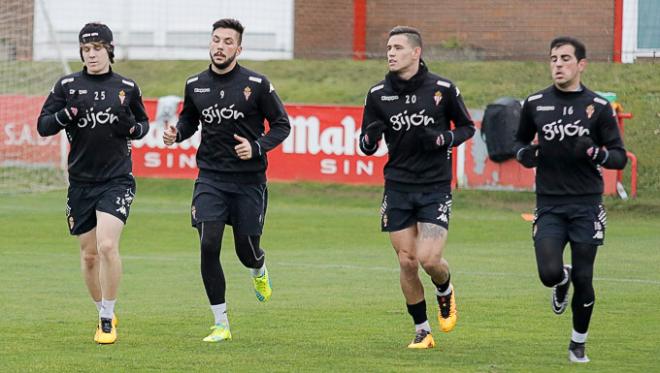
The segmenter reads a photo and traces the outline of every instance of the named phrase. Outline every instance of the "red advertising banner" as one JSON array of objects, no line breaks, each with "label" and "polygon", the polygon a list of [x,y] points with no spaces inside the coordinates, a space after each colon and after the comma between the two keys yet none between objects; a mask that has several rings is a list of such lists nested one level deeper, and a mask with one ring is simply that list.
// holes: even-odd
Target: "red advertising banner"
[{"label": "red advertising banner", "polygon": [[0,166],[6,166],[27,165],[36,166],[59,167],[60,163],[60,136],[42,137],[37,133],[36,122],[45,98],[41,96],[0,95]]},{"label": "red advertising banner", "polygon": [[[383,181],[383,167],[387,160],[387,151],[383,143],[374,156],[365,156],[359,149],[358,143],[362,113],[362,106],[286,105],[292,127],[290,136],[279,146],[268,153],[269,162],[268,175],[269,180],[326,182],[381,185]],[[60,163],[60,136],[40,137],[36,130],[36,121],[45,97],[0,95],[0,166],[9,166],[17,164],[44,165],[56,168]],[[159,99],[144,99],[148,116],[153,119],[151,131],[141,140],[133,141],[133,167],[135,176],[165,178],[195,178],[197,174],[195,155],[200,142],[200,131],[186,141],[167,147],[162,140],[164,125],[159,116]],[[498,164],[488,159],[486,147],[478,130],[474,138],[454,151],[455,169],[459,188],[530,190],[534,187],[534,170],[522,168],[514,159]],[[604,170],[605,194],[616,194],[616,171]],[[169,97],[168,105],[177,113],[181,108],[181,102],[176,98]]]},{"label": "red advertising banner", "polygon": [[[362,107],[308,105],[286,105],[291,124],[291,134],[281,145],[268,153],[269,166],[268,171],[268,180],[279,180],[294,181],[302,180],[344,183],[383,184],[382,170],[386,160],[386,149],[382,146],[375,155],[367,157],[359,149],[358,144],[362,111]],[[195,162],[195,154],[200,142],[200,131],[184,142],[167,147],[162,142],[163,126],[156,123],[144,139],[133,142],[134,175],[138,176],[172,178],[194,178],[197,174]],[[153,100],[145,100],[145,107],[150,118],[155,118],[157,102]]]}]

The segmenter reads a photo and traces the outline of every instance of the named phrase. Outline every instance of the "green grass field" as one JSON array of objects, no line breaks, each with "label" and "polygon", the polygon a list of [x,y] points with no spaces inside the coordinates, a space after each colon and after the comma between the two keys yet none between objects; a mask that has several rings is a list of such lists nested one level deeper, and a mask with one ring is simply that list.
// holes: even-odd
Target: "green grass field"
[{"label": "green grass field", "polygon": [[[222,256],[228,282],[228,306],[234,341],[210,345],[202,342],[212,321],[198,269],[198,246],[196,232],[189,227],[189,209],[192,181],[138,180],[138,194],[121,245],[124,273],[118,306],[120,340],[113,346],[96,346],[92,341],[97,311],[88,296],[79,271],[77,241],[67,234],[64,212],[65,191],[0,197],[0,305],[0,372],[29,371],[313,371],[452,371],[467,372],[552,371],[643,372],[660,371],[658,351],[660,310],[659,239],[660,214],[621,207],[620,203],[611,201],[607,239],[598,256],[595,277],[597,302],[589,338],[590,365],[579,367],[568,364],[566,350],[571,329],[570,312],[558,318],[550,311],[548,291],[537,278],[530,236],[530,226],[520,218],[520,212],[531,212],[534,196],[524,193],[460,191],[455,194],[447,256],[451,265],[459,309],[459,325],[451,334],[435,333],[437,349],[411,352],[404,347],[412,337],[412,326],[398,285],[398,266],[386,235],[378,232],[380,188],[272,183],[264,243],[274,287],[274,296],[268,304],[259,304],[254,297],[248,270],[241,267],[227,233]],[[431,287],[427,279],[427,299],[432,306]],[[428,312],[433,326],[438,329],[433,313]]]}]

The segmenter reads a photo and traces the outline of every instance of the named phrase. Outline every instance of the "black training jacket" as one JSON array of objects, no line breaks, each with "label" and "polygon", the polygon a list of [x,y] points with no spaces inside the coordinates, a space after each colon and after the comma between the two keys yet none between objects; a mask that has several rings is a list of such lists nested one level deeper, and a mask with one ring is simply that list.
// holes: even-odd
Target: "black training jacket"
[{"label": "black training jacket", "polygon": [[[538,133],[539,150],[536,178],[537,205],[544,205],[574,203],[600,203],[603,190],[601,167],[620,169],[624,168],[627,160],[623,142],[621,138],[615,114],[611,104],[604,98],[583,86],[579,91],[565,92],[558,89],[553,85],[528,97],[524,102],[521,114],[520,124],[516,136],[519,146],[528,145]],[[596,146],[605,147],[608,151],[608,157],[599,165],[586,156],[575,151],[576,139],[581,136],[590,136]]]},{"label": "black training jacket", "polygon": [[[407,81],[401,80],[396,74],[388,73],[385,79],[371,88],[366,97],[360,139],[360,148],[366,155],[376,153],[376,147],[369,149],[364,142],[365,128],[374,121],[379,119],[386,124],[385,138],[389,157],[384,169],[385,187],[390,189],[413,192],[438,191],[449,193],[452,175],[452,148],[461,144],[473,136],[475,128],[458,89],[451,81],[429,72],[425,64],[421,61],[418,73]],[[447,137],[448,146],[425,151],[421,142],[427,141],[430,132],[426,127],[437,131],[450,131],[450,120],[456,126]]]},{"label": "black training jacket", "polygon": [[[70,145],[68,157],[68,168],[69,180],[72,185],[102,183],[115,178],[132,174],[131,139],[143,138],[149,130],[149,121],[146,114],[139,87],[135,82],[112,71],[99,75],[89,75],[85,69],[60,78],[53,87],[44,104],[37,123],[38,132],[42,136],[52,136],[64,128]],[[112,127],[119,126],[119,111],[127,104],[137,124],[132,134],[128,136],[118,135]],[[66,116],[61,111],[74,97],[78,104],[80,111],[75,122],[68,124]]]},{"label": "black training jacket", "polygon": [[[210,68],[190,78],[186,81],[184,104],[177,126],[177,142],[183,141],[193,135],[202,124],[201,143],[197,152],[197,162],[200,177],[208,177],[227,182],[258,184],[266,181],[267,158],[266,153],[285,140],[290,131],[289,118],[281,101],[271,84],[266,77],[243,67],[237,64],[230,72],[222,75],[215,73]],[[249,160],[239,160],[234,148],[239,142],[233,137],[234,133],[251,141],[254,156]],[[265,133],[264,118],[269,122],[269,131]]]}]

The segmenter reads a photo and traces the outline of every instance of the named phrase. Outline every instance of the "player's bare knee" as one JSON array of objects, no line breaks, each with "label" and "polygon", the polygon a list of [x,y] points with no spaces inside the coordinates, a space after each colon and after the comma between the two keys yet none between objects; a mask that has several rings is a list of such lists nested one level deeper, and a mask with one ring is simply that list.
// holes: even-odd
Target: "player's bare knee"
[{"label": "player's bare knee", "polygon": [[417,257],[408,253],[400,253],[398,256],[400,267],[402,271],[409,272],[415,272],[416,274],[419,264],[419,262]]},{"label": "player's bare knee", "polygon": [[81,261],[84,268],[94,268],[97,264],[99,260],[98,252],[94,251],[81,251]]},{"label": "player's bare knee", "polygon": [[112,258],[118,256],[118,243],[109,239],[105,239],[107,240],[102,240],[97,242],[98,251],[99,255],[103,258]]}]

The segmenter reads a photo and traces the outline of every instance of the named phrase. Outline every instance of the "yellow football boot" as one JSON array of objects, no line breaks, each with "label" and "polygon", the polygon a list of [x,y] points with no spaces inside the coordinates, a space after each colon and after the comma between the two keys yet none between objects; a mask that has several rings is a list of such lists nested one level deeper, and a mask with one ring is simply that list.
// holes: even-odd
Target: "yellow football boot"
[{"label": "yellow football boot", "polygon": [[99,344],[111,344],[116,342],[117,336],[117,332],[116,328],[113,324],[113,319],[101,318],[98,325],[97,332],[95,336],[95,341]]},{"label": "yellow football boot", "polygon": [[[101,328],[100,327],[100,323],[98,323],[97,326],[95,333],[94,340],[94,342],[99,343],[99,337]],[[118,325],[118,318],[115,313],[114,315],[113,313],[112,325],[115,329]]]},{"label": "yellow football boot", "polygon": [[224,324],[220,323],[221,324],[216,324],[211,327],[212,333],[203,339],[203,341],[208,342],[219,342],[225,340],[231,340],[232,338],[231,333],[229,327]]},{"label": "yellow football boot", "polygon": [[437,296],[438,304],[439,304],[438,319],[440,327],[443,332],[448,332],[452,331],[455,327],[458,317],[456,308],[455,295],[455,291],[452,285],[452,290],[449,296]]},{"label": "yellow football boot", "polygon": [[259,277],[253,277],[253,282],[256,298],[261,302],[267,302],[270,298],[272,294],[272,288],[271,283],[267,269],[264,269],[264,274]]},{"label": "yellow football boot", "polygon": [[435,347],[435,343],[433,338],[430,332],[425,330],[421,330],[416,333],[415,339],[406,347],[412,349],[427,349]]}]

